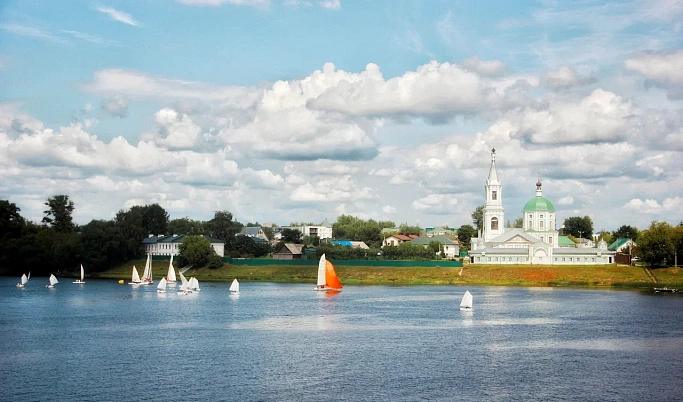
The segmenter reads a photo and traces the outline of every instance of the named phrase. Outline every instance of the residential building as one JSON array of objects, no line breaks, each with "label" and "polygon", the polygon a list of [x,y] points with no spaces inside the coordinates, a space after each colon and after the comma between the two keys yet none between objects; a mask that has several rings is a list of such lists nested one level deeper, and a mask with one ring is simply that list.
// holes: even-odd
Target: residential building
[{"label": "residential building", "polygon": [[459,245],[457,242],[450,239],[444,236],[435,236],[431,237],[420,237],[410,240],[411,244],[423,245],[424,247],[428,247],[431,242],[438,242],[441,246],[441,250],[447,258],[454,258],[459,256]]},{"label": "residential building", "polygon": [[354,248],[369,249],[369,247],[365,242],[359,241],[339,240],[335,240],[331,242],[334,245],[339,245]]},{"label": "residential building", "polygon": [[288,243],[284,243],[273,255],[273,259],[282,260],[287,260],[302,259],[304,253],[303,251],[304,245],[298,244]]},{"label": "residential building", "polygon": [[387,246],[396,246],[403,242],[410,241],[419,237],[420,236],[414,235],[405,235],[397,234],[395,235],[389,236],[384,239],[382,245],[382,247]]},{"label": "residential building", "polygon": [[278,240],[282,238],[281,232],[285,229],[290,229],[299,230],[302,234],[302,236],[315,236],[322,240],[323,239],[332,238],[332,226],[326,221],[319,225],[290,226],[280,227],[274,227],[274,238]]},{"label": "residential building", "polygon": [[244,235],[250,237],[263,239],[262,240],[268,241],[268,237],[267,236],[260,226],[255,226],[249,227],[245,226],[244,228],[243,226],[241,233],[235,235]]},{"label": "residential building", "polygon": [[608,250],[626,254],[630,254],[631,249],[637,245],[633,240],[626,238],[619,238],[608,246]]},{"label": "residential building", "polygon": [[[160,235],[151,235],[142,241],[145,252],[154,255],[172,255],[177,256],[179,253],[179,248],[183,241],[185,235],[174,235],[176,234],[168,236]],[[202,235],[210,243],[216,254],[222,257],[224,256],[224,242],[221,240]]]}]

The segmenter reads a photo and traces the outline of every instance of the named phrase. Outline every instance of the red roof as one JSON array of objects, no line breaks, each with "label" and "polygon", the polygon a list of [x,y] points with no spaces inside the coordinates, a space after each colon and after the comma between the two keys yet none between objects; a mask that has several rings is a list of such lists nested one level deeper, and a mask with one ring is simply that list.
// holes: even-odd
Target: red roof
[{"label": "red roof", "polygon": [[409,241],[411,240],[420,237],[417,235],[404,235],[398,234],[396,235],[390,236],[396,238],[402,241]]}]

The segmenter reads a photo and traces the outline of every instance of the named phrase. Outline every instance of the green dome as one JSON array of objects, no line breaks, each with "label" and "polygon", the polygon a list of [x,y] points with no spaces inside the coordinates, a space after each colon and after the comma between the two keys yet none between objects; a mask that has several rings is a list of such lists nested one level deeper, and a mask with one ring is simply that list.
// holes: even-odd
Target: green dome
[{"label": "green dome", "polygon": [[527,202],[524,207],[523,212],[546,211],[551,212],[555,212],[555,209],[552,203],[547,199],[541,196],[536,196]]}]

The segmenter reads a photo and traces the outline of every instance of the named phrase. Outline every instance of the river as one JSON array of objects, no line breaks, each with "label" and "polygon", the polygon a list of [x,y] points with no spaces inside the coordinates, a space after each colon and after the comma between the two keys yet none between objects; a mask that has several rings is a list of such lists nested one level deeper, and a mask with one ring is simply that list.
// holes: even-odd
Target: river
[{"label": "river", "polygon": [[[411,401],[648,400],[683,400],[683,296],[634,291],[543,288],[428,286],[346,286],[341,293],[333,295],[312,291],[312,285],[260,283],[242,283],[240,296],[230,296],[227,283],[203,283],[201,292],[182,296],[173,291],[158,295],[154,287],[121,285],[111,280],[88,280],[81,286],[63,277],[53,290],[44,288],[48,278],[33,278],[24,289],[14,287],[19,278],[0,278],[0,400],[11,401]],[[474,295],[474,311],[462,313],[457,306],[466,289]]]}]

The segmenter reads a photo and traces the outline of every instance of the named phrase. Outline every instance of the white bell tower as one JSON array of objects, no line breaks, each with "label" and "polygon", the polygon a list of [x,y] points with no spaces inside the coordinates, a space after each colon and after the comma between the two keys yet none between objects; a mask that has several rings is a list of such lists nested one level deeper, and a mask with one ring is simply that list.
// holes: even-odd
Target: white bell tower
[{"label": "white bell tower", "polygon": [[483,237],[486,242],[504,233],[504,209],[502,203],[502,187],[498,178],[495,164],[496,152],[494,147],[491,151],[491,165],[488,178],[485,185],[486,199],[483,214]]}]

